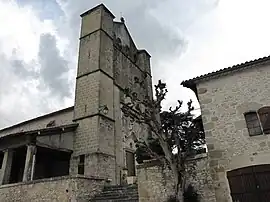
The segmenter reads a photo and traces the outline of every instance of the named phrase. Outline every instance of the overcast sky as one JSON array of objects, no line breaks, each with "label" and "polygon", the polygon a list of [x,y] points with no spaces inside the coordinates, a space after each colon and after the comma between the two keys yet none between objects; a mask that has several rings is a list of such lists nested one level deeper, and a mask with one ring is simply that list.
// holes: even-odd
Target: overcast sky
[{"label": "overcast sky", "polygon": [[146,49],[152,56],[152,70],[154,81],[161,79],[168,83],[169,94],[166,101],[166,105],[172,104],[178,99],[186,101],[190,99],[196,99],[193,92],[180,86],[181,81],[203,74],[239,63],[269,55],[270,51],[270,29],[269,25],[270,15],[270,0],[131,0],[18,0],[0,0],[0,128],[20,122],[37,116],[73,105],[75,81],[77,64],[78,41],[80,24],[80,14],[98,4],[102,1],[115,15],[118,21],[123,14],[127,25],[138,47]]}]

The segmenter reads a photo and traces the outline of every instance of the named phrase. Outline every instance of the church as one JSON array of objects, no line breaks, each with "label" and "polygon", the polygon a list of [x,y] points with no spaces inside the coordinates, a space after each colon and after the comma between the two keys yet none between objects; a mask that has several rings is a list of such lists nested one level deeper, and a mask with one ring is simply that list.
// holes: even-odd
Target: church
[{"label": "church", "polygon": [[[125,117],[121,109],[125,99],[124,92],[128,87],[139,96],[153,98],[150,55],[146,50],[137,48],[126,26],[123,17],[119,22],[114,20],[114,15],[102,4],[101,4],[81,14],[81,26],[74,106],[50,113],[0,130],[0,202],[7,202],[17,201],[26,202],[52,201],[61,202],[111,201],[148,202],[165,201],[174,192],[172,175],[170,170],[150,161],[137,165],[135,161],[135,149],[134,139],[146,137],[148,131],[144,126],[133,123],[129,118]],[[191,176],[187,176],[187,180],[198,192],[201,202],[270,202],[270,104],[270,81],[270,56],[269,56],[223,69],[181,82],[183,86],[194,92],[199,102],[201,110],[201,118],[204,130],[208,152],[189,160],[195,168]]]},{"label": "church", "polygon": [[[136,183],[136,172],[134,136],[138,135],[142,136],[145,130],[135,126],[121,113],[121,104],[124,100],[124,89],[131,88],[140,96],[152,96],[152,83],[150,61],[150,55],[146,50],[137,48],[126,26],[123,17],[119,22],[114,20],[114,15],[102,4],[101,4],[81,14],[81,27],[76,85],[74,106],[35,118],[0,130],[0,161],[1,165],[0,176],[0,201],[40,201],[42,197],[50,201],[80,201],[86,197],[90,198],[103,187],[105,182],[112,185],[131,184]],[[145,86],[139,87],[134,84],[136,79],[144,80]]]}]

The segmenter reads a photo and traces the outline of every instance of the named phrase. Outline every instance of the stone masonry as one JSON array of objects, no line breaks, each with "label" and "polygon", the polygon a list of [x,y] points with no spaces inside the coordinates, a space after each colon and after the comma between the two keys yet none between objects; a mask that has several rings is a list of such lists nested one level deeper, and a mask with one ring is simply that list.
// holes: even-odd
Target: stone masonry
[{"label": "stone masonry", "polygon": [[77,177],[73,177],[70,176],[66,177],[60,177],[52,179],[48,179],[38,180],[34,182],[28,183],[20,183],[16,184],[4,185],[0,187],[0,201],[3,202],[49,202],[53,201],[62,202],[87,202],[92,197],[103,189],[104,181],[101,179],[95,178]]},{"label": "stone masonry", "polygon": [[[163,166],[159,163],[154,161],[149,161],[137,166],[138,172],[138,182],[139,198],[140,202],[162,202],[167,201],[169,197],[174,195],[174,186],[171,172],[168,168]],[[192,159],[188,160],[187,166],[189,170],[186,179],[186,185],[191,184],[199,195],[200,202],[216,202],[215,194],[214,190],[213,181],[210,173],[209,164],[209,159],[207,154],[201,154]]]},{"label": "stone masonry", "polygon": [[270,163],[270,136],[266,135],[253,136],[249,136],[248,130],[245,120],[244,113],[249,111],[256,110],[264,106],[269,106],[270,100],[270,65],[268,60],[257,64],[248,64],[240,71],[231,72],[227,74],[208,79],[203,80],[196,83],[196,90],[201,107],[203,123],[206,136],[206,140],[209,152],[211,172],[214,180],[216,198],[218,202],[228,202],[232,201],[230,194],[230,189],[227,177],[227,172],[235,169],[254,165]]},{"label": "stone masonry", "polygon": [[[79,54],[78,69],[76,87],[74,113],[74,121],[79,124],[78,128],[75,133],[74,147],[74,151],[71,162],[71,173],[76,173],[77,164],[80,155],[85,155],[85,175],[93,175],[111,179],[113,184],[119,184],[123,171],[126,167],[125,156],[125,149],[134,152],[134,148],[129,140],[124,139],[131,134],[124,134],[123,126],[123,116],[121,110],[121,102],[123,102],[123,89],[130,88],[140,96],[152,96],[152,89],[150,63],[150,55],[144,50],[138,50],[135,45],[124,23],[125,22],[113,22],[114,15],[102,4],[81,15],[82,19]],[[138,86],[135,82],[137,78],[139,81],[146,80],[145,86]],[[103,111],[105,106],[106,112]]]},{"label": "stone masonry", "polygon": [[[124,182],[133,180],[133,178],[124,179],[128,169],[135,168],[132,157],[135,151],[134,137],[143,137],[147,131],[144,126],[135,125],[127,118],[122,115],[121,106],[124,101],[124,89],[129,88],[140,97],[152,97],[152,83],[150,61],[150,55],[145,51],[137,48],[123,20],[119,22],[114,21],[114,16],[104,5],[100,4],[81,15],[81,30],[79,48],[78,68],[76,80],[75,101],[74,106],[23,122],[0,130],[0,149],[2,161],[2,167],[0,171],[0,201],[37,201],[41,199],[45,201],[84,201],[91,198],[95,194],[102,189],[95,189],[96,183],[99,188],[109,181],[114,185],[118,185]],[[56,153],[59,157],[58,162],[64,169],[57,164],[58,169],[52,169],[55,164],[50,167],[50,171],[46,173],[47,163],[42,161],[43,157],[55,159]],[[78,190],[72,195],[70,191],[70,186]],[[58,178],[59,174],[66,175],[65,180]],[[82,194],[78,189],[90,191]],[[55,177],[48,179],[49,174]],[[127,153],[130,157],[127,162]],[[42,177],[45,181],[40,181]]]}]

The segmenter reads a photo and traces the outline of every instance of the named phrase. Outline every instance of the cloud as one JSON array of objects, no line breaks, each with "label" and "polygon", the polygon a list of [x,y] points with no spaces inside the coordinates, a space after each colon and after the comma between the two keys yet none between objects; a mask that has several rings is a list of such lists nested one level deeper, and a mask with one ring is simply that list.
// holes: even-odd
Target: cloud
[{"label": "cloud", "polygon": [[[79,3],[74,1],[56,0],[65,14],[65,20],[58,24],[62,26],[61,30],[71,35],[68,37],[75,40],[70,41],[72,49],[77,56],[78,41],[76,40],[79,36],[80,19],[79,15],[83,12],[97,5],[102,2],[113,12],[118,21],[123,14],[129,30],[138,47],[146,49],[152,56],[152,72],[154,81],[152,82],[156,83],[158,79],[162,79],[168,83],[169,89],[174,93],[180,90],[180,84],[181,80],[175,76],[175,71],[179,72],[183,67],[176,64],[176,63],[189,48],[190,44],[190,38],[186,33],[191,26],[210,12],[211,12],[217,8],[219,0],[192,0],[188,1],[184,0],[170,0],[164,1],[160,0],[138,1],[105,0],[101,1],[97,0],[86,1],[83,0]],[[186,102],[191,96],[195,101],[196,99],[191,92],[188,96],[183,95],[176,99],[185,99]],[[168,103],[166,100],[165,105],[172,103],[172,97],[168,97]],[[186,89],[182,89],[186,94]]]},{"label": "cloud", "polygon": [[49,88],[51,92],[55,94],[61,98],[65,97],[69,97],[71,95],[70,90],[68,87],[69,85],[67,78],[61,76],[68,71],[68,61],[66,60],[61,56],[59,51],[56,46],[56,40],[54,36],[50,34],[44,34],[40,36],[40,42],[38,56],[39,63],[41,67],[40,68],[40,72],[42,83]]},{"label": "cloud", "polygon": [[80,19],[79,15],[84,11],[89,9],[97,5],[102,2],[115,14],[118,21],[121,15],[125,17],[127,25],[138,47],[147,49],[153,57],[153,62],[155,63],[159,60],[165,60],[172,57],[179,57],[181,53],[185,50],[188,42],[185,35],[183,34],[188,25],[200,17],[217,3],[217,0],[193,0],[189,1],[181,0],[177,1],[173,0],[161,1],[163,0],[135,1],[130,0],[126,1],[117,0],[113,1],[107,0],[102,1],[96,0],[87,1],[85,0],[80,1],[80,3],[74,1],[56,0],[65,14],[67,20],[66,29],[69,27],[70,38],[77,39],[79,33]]},{"label": "cloud", "polygon": [[65,38],[61,38],[58,36],[52,21],[48,20],[40,20],[35,14],[32,7],[30,5],[21,7],[14,1],[4,2],[0,1],[0,23],[1,27],[0,38],[0,115],[0,128],[9,125],[34,117],[65,106],[70,105],[72,98],[69,91],[71,88],[69,82],[67,59],[64,59],[64,53],[63,48],[66,42]]},{"label": "cloud", "polygon": [[56,1],[54,0],[18,0],[17,3],[18,5],[22,7],[27,6],[31,6],[33,11],[41,20],[48,19],[56,19],[60,17],[63,13],[61,9],[58,6]]},{"label": "cloud", "polygon": [[[0,72],[1,78],[0,85],[0,116],[6,120],[0,120],[0,127],[5,125],[14,123],[73,104],[74,91],[77,63],[80,26],[80,14],[102,2],[97,0],[85,0],[77,1],[55,0],[42,1],[26,0],[0,1],[0,22],[1,26],[0,39]],[[155,82],[161,78],[166,81],[173,96],[169,94],[167,103],[172,103],[179,90],[181,80],[184,76],[189,74],[184,66],[179,62],[179,58],[184,58],[191,49],[194,42],[195,35],[189,31],[203,25],[197,22],[217,9],[217,0],[169,0],[165,1],[159,0],[139,1],[104,0],[103,2],[119,19],[121,15],[125,16],[126,23],[138,47],[147,49],[152,56],[152,68]],[[187,99],[184,94],[176,99]],[[203,28],[199,27],[197,31],[201,32]],[[12,116],[16,111],[17,117]]]}]

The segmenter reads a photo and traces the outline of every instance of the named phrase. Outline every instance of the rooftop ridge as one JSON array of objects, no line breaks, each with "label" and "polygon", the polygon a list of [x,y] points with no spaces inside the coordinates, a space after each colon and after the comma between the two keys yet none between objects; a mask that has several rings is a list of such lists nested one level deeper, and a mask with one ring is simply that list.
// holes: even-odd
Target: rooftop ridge
[{"label": "rooftop ridge", "polygon": [[74,109],[74,106],[73,106],[59,110],[48,113],[34,118],[18,123],[4,128],[0,129],[0,133],[9,129],[10,129],[26,124],[36,120],[40,120],[39,119],[48,117],[59,113],[69,111]]},{"label": "rooftop ridge", "polygon": [[201,81],[206,80],[207,80],[221,76],[227,75],[231,73],[245,69],[250,67],[250,68],[255,66],[252,65],[259,64],[266,62],[270,62],[270,55],[268,56],[267,56],[252,60],[248,61],[225,68],[215,71],[195,77],[191,79],[182,81],[181,84],[182,85],[185,87],[190,87],[195,84]]}]

